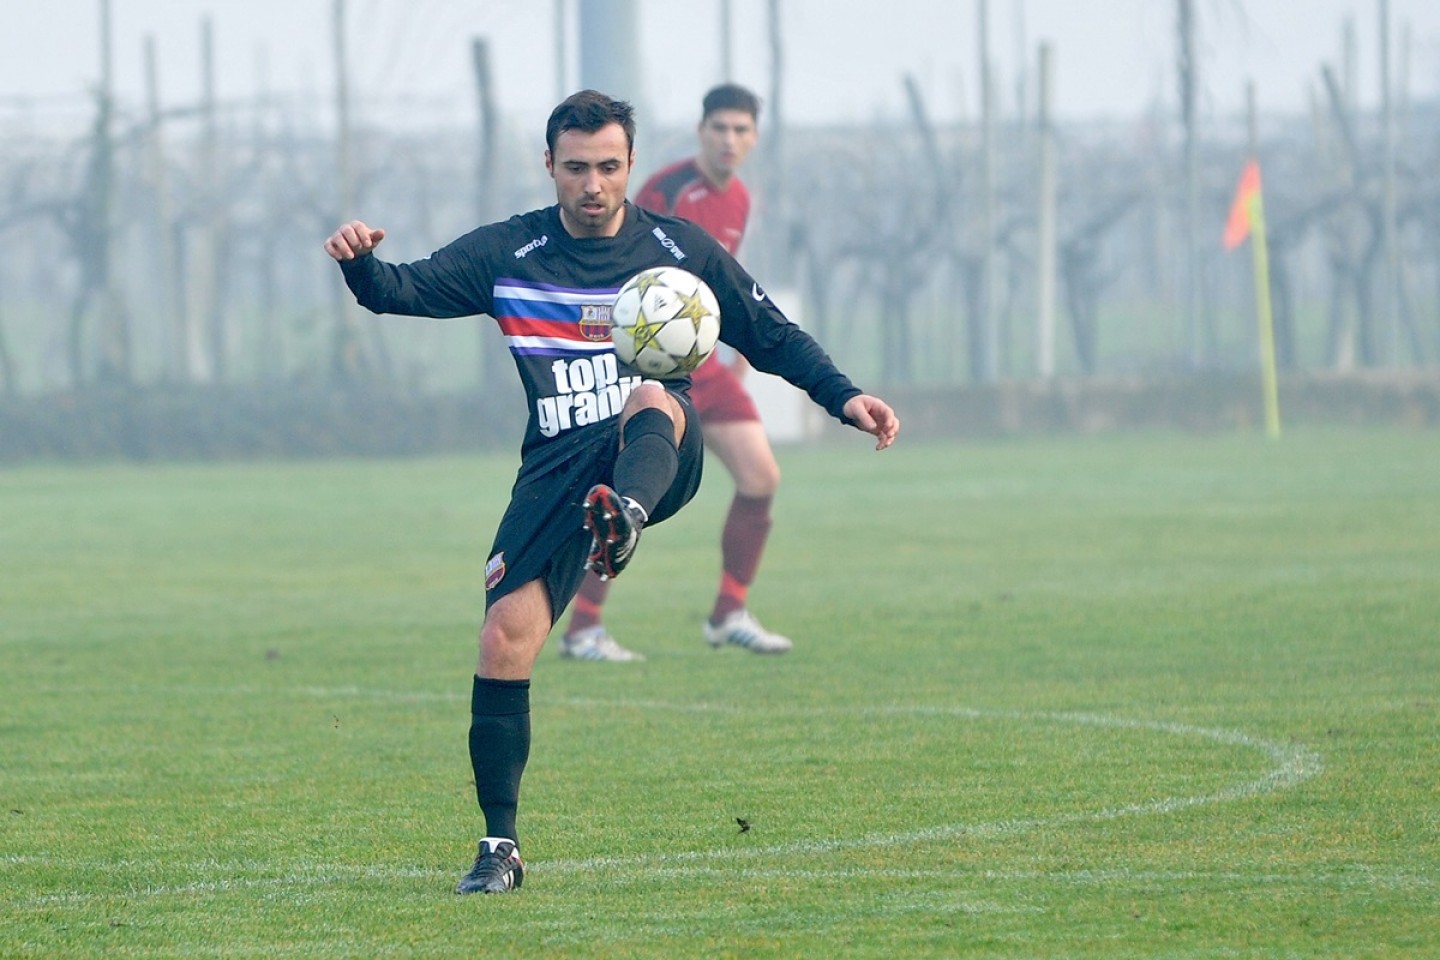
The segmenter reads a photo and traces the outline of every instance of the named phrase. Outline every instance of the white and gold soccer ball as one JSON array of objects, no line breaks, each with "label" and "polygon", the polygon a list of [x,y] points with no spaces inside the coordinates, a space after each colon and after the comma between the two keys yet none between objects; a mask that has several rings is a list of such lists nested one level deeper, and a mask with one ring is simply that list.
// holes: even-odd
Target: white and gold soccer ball
[{"label": "white and gold soccer ball", "polygon": [[720,333],[720,311],[714,293],[700,277],[678,267],[656,267],[640,272],[625,283],[618,292],[613,305],[611,337],[618,358],[644,375],[659,379],[683,377],[695,370],[714,350]]}]

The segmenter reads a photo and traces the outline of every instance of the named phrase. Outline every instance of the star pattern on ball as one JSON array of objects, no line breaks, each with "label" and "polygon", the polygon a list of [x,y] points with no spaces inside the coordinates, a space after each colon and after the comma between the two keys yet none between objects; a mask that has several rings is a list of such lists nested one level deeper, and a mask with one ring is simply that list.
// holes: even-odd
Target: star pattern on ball
[{"label": "star pattern on ball", "polygon": [[660,274],[656,271],[651,270],[640,274],[635,278],[635,289],[638,295],[642,300],[647,292],[653,287],[661,284]]},{"label": "star pattern on ball", "polygon": [[654,344],[659,331],[665,326],[665,322],[652,322],[642,314],[632,328],[631,333],[634,343],[634,349],[637,354]]},{"label": "star pattern on ball", "polygon": [[710,313],[703,300],[698,288],[690,293],[680,297],[682,306],[675,314],[675,318],[687,318],[698,328],[703,319]]}]

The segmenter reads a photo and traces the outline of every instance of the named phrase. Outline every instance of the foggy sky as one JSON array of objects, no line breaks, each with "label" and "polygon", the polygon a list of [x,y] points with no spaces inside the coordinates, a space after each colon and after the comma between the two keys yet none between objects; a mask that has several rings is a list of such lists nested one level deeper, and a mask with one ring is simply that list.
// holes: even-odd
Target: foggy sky
[{"label": "foggy sky", "polygon": [[[968,0],[782,0],[788,84],[782,106],[791,121],[818,122],[904,116],[903,74],[914,74],[937,121],[976,116],[978,109],[976,2]],[[452,100],[459,120],[474,117],[469,38],[482,35],[490,40],[500,108],[508,116],[539,123],[559,93],[550,0],[348,0],[350,61],[357,99],[415,96],[442,106]],[[114,78],[120,98],[143,102],[142,38],[153,35],[159,51],[162,95],[169,105],[194,102],[200,91],[200,22],[207,14],[213,22],[221,99],[251,98],[264,83],[273,91],[330,94],[334,60],[330,28],[334,0],[111,0],[115,43]],[[1057,63],[1056,107],[1063,118],[1139,118],[1153,103],[1174,104],[1175,0],[990,0],[990,37],[1003,111],[1014,112],[1019,64],[1044,40],[1054,45]],[[1262,111],[1302,110],[1323,60],[1339,67],[1342,17],[1353,16],[1358,44],[1357,77],[1361,105],[1378,102],[1378,0],[1197,0],[1204,111],[1209,115],[1241,111],[1246,79],[1255,80]],[[46,0],[42,3],[8,2],[0,38],[0,108],[81,102],[100,77],[99,0]],[[721,76],[717,0],[638,0],[648,116],[668,122],[692,122],[700,94]],[[1396,41],[1392,74],[1415,99],[1434,97],[1440,76],[1440,4],[1432,0],[1390,0]],[[735,78],[768,95],[771,75],[764,0],[732,0]],[[575,38],[570,36],[567,91],[576,85]],[[1411,38],[1408,73],[1399,38],[1407,27]]]}]

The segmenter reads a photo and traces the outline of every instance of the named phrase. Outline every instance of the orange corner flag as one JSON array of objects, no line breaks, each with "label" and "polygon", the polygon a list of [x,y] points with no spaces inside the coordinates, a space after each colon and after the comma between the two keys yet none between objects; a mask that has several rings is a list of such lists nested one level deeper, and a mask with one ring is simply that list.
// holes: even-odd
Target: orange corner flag
[{"label": "orange corner flag", "polygon": [[1259,196],[1261,188],[1260,168],[1257,161],[1251,159],[1244,167],[1230,210],[1223,237],[1223,243],[1226,250],[1231,250],[1243,243],[1249,234],[1252,226],[1251,211],[1252,201]]}]

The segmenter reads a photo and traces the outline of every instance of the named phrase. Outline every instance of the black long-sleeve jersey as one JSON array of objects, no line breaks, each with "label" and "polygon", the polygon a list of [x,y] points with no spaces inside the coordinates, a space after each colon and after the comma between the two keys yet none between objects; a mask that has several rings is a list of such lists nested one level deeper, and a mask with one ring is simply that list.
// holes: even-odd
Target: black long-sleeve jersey
[{"label": "black long-sleeve jersey", "polygon": [[[639,372],[618,361],[610,339],[610,307],[619,289],[633,274],[655,266],[678,266],[702,277],[715,293],[721,310],[721,340],[737,349],[756,369],[784,377],[839,420],[845,403],[860,392],[812,338],[782,314],[754,279],[708,234],[688,221],[652,213],[626,201],[624,225],[614,238],[573,238],[562,225],[557,205],[477,228],[420,261],[393,265],[370,255],[341,262],[344,277],[360,304],[373,312],[447,319],[487,313],[499,323],[527,394],[530,416],[521,452],[524,457],[573,432],[617,416],[629,394],[643,380]],[[689,379],[666,382],[681,393],[688,391]]]}]

